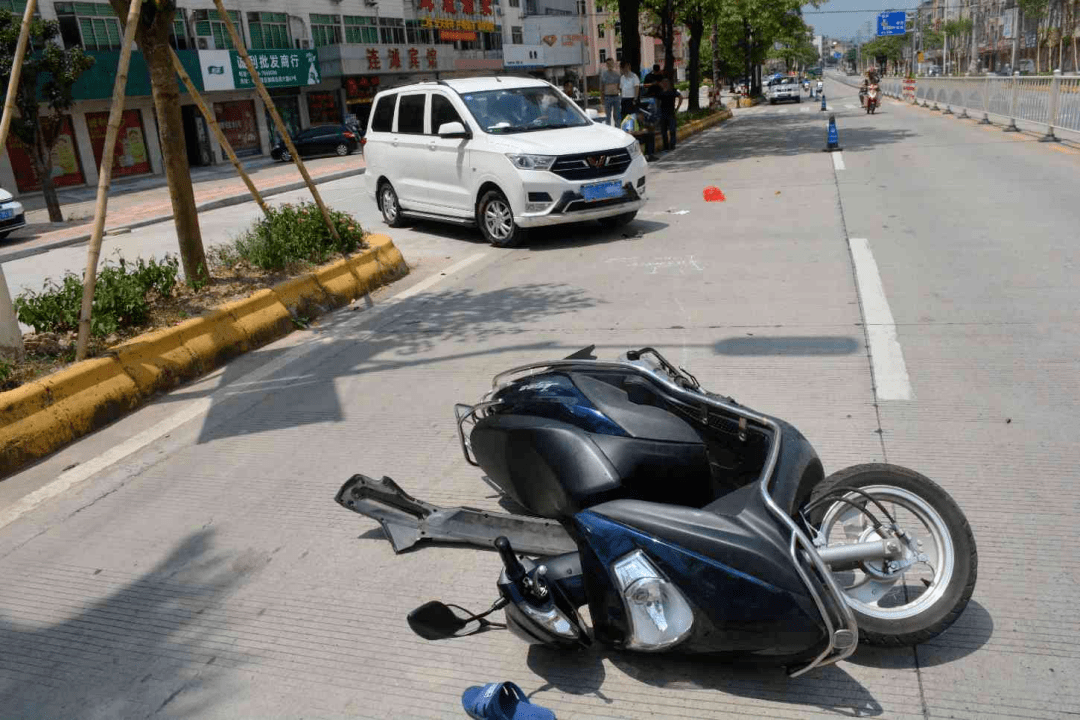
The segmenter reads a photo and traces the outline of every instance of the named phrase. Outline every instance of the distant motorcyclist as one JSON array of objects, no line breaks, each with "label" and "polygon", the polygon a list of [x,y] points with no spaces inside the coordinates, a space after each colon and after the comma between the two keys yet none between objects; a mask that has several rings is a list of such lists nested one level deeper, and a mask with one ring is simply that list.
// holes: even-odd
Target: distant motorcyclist
[{"label": "distant motorcyclist", "polygon": [[864,107],[866,103],[866,99],[869,88],[870,83],[868,78],[864,78],[861,86],[859,92],[860,106]]}]

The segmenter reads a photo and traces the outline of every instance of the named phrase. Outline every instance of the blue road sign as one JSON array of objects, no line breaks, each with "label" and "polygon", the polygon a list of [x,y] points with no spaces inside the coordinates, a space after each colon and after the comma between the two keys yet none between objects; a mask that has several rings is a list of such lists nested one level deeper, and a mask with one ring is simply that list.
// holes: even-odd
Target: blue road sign
[{"label": "blue road sign", "polygon": [[894,12],[885,12],[878,15],[877,28],[877,36],[902,35],[906,33],[906,12],[902,11],[896,11]]}]

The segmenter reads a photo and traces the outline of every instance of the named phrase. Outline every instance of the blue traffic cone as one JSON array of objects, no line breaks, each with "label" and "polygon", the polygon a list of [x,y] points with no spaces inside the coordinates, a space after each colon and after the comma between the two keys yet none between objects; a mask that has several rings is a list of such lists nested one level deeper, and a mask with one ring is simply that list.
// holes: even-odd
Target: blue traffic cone
[{"label": "blue traffic cone", "polygon": [[825,112],[826,108],[826,97],[824,91],[822,91],[821,98],[821,105],[820,110]]},{"label": "blue traffic cone", "polygon": [[826,152],[833,152],[843,150],[839,145],[838,136],[838,131],[836,126],[835,115],[831,114],[829,118],[827,134],[827,146],[823,150]]}]

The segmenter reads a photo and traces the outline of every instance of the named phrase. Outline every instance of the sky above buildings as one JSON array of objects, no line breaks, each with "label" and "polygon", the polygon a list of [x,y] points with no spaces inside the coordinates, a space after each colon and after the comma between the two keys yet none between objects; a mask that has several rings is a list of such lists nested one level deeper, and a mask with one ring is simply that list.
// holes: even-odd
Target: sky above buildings
[{"label": "sky above buildings", "polygon": [[919,0],[852,0],[830,0],[817,8],[807,4],[803,8],[805,21],[814,28],[815,33],[841,39],[853,39],[861,29],[864,36],[873,35],[876,28],[876,18],[878,13],[890,10],[899,10],[912,9],[917,6]]}]

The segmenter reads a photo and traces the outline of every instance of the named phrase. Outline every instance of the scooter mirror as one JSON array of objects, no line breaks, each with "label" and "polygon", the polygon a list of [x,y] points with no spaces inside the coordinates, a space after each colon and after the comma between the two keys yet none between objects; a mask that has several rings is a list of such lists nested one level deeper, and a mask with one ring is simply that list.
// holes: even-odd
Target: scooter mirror
[{"label": "scooter mirror", "polygon": [[410,612],[406,618],[410,627],[417,635],[429,640],[445,639],[453,636],[466,626],[471,620],[459,618],[445,603],[437,601],[430,601]]}]

